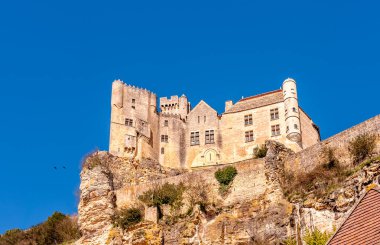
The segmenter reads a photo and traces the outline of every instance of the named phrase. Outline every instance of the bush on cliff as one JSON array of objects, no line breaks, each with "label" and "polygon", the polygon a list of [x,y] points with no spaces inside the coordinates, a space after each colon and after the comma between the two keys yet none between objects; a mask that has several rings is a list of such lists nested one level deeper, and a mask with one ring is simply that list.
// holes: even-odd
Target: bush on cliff
[{"label": "bush on cliff", "polygon": [[359,135],[349,142],[348,149],[353,159],[354,163],[354,164],[358,164],[360,162],[364,160],[368,157],[373,153],[376,146],[376,135],[367,133],[366,133]]},{"label": "bush on cliff", "polygon": [[305,240],[306,245],[325,245],[332,234],[327,232],[322,232],[317,229],[315,229],[312,231],[311,231],[307,229],[306,232],[305,236],[303,238],[304,242]]},{"label": "bush on cliff", "polygon": [[264,158],[266,156],[268,149],[265,144],[263,145],[262,145],[258,148],[256,148],[254,154],[254,158]]},{"label": "bush on cliff", "polygon": [[150,207],[154,206],[158,208],[160,219],[162,215],[161,205],[170,205],[173,212],[174,211],[179,210],[182,206],[183,194],[185,190],[185,184],[181,183],[177,185],[175,184],[165,183],[164,185],[148,190],[138,197],[138,199]]},{"label": "bush on cliff", "polygon": [[234,179],[237,174],[237,171],[235,167],[233,166],[228,166],[221,169],[218,169],[215,173],[215,177],[219,183],[220,184],[219,191],[221,195],[225,195],[228,192],[230,185]]},{"label": "bush on cliff", "polygon": [[133,208],[124,208],[116,212],[112,217],[112,219],[114,223],[114,225],[119,227],[123,229],[126,229],[133,225],[137,224],[141,221],[143,217],[142,212],[139,208],[131,207]]}]

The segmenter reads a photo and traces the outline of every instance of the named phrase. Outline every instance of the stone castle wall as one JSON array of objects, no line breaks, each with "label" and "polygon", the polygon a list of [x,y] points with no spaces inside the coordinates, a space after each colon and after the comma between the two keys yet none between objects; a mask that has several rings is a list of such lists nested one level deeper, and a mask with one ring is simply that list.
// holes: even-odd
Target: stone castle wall
[{"label": "stone castle wall", "polygon": [[[189,182],[200,181],[210,184],[212,193],[209,194],[212,196],[217,196],[218,192],[219,184],[216,180],[214,174],[218,169],[226,166],[225,164],[220,166],[216,166],[201,168],[199,170],[182,174],[177,176],[169,177],[140,184],[126,184],[122,188],[115,191],[116,195],[117,205],[119,207],[134,205],[139,195],[143,194],[146,191],[164,183],[172,183],[177,184],[181,183],[188,184]],[[258,196],[264,193],[267,188],[266,182],[264,160],[260,159],[253,159],[234,164],[237,170],[238,174],[234,180],[231,188],[231,192],[227,199],[223,201],[227,205],[246,200],[248,200],[254,196]]]},{"label": "stone castle wall", "polygon": [[348,146],[350,141],[359,135],[364,133],[368,133],[377,135],[377,143],[376,152],[380,152],[380,114],[355,126],[333,136],[321,142],[303,150],[291,156],[284,162],[286,170],[298,172],[303,171],[309,171],[319,164],[324,163],[325,159],[324,160],[323,152],[326,147],[330,147],[334,150],[334,154],[341,164],[345,165],[350,164],[352,160],[348,151]]},{"label": "stone castle wall", "polygon": [[[264,144],[266,140],[274,140],[284,144],[296,152],[302,149],[300,131],[305,138],[305,147],[319,142],[319,133],[313,126],[311,119],[301,112],[300,121],[298,117],[299,112],[298,103],[293,104],[289,102],[291,98],[284,99],[286,91],[278,90],[240,100],[235,105],[231,102],[226,112],[220,115],[204,101],[199,102],[193,110],[189,111],[190,105],[186,96],[176,96],[160,98],[161,113],[157,111],[157,99],[156,95],[146,90],[127,85],[118,80],[113,83],[111,113],[110,146],[109,151],[114,155],[138,159],[149,158],[157,161],[164,167],[187,169],[222,164],[232,163],[252,158],[256,149]],[[287,79],[293,87],[287,89],[289,94],[296,95],[295,81]],[[279,125],[280,134],[273,136],[271,126]],[[272,109],[278,109],[279,118],[271,118]],[[252,115],[252,123],[245,125],[245,115]],[[213,132],[213,140],[206,142],[206,132]],[[200,142],[191,142],[191,133],[196,133]],[[246,141],[245,133],[253,132],[253,140]],[[132,126],[128,124],[127,120],[133,120]]]}]

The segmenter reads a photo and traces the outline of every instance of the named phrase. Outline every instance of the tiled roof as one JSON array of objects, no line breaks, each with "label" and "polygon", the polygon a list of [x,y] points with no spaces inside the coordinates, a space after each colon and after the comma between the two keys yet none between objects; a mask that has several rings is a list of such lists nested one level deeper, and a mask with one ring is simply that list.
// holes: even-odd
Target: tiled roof
[{"label": "tiled roof", "polygon": [[238,112],[246,110],[253,109],[273,104],[283,101],[283,97],[281,89],[273,91],[262,94],[241,99],[229,109],[224,113],[231,113]]},{"label": "tiled roof", "polygon": [[375,188],[368,191],[356,206],[346,219],[342,225],[330,240],[328,245],[336,245],[371,244],[380,244],[380,190]]}]

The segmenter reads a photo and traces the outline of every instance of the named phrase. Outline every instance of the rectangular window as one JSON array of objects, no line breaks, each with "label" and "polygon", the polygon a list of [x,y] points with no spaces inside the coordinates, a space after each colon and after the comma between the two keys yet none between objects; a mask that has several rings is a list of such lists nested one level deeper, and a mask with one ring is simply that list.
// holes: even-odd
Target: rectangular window
[{"label": "rectangular window", "polygon": [[126,118],[125,121],[125,125],[128,126],[133,127],[133,119]]},{"label": "rectangular window", "polygon": [[294,124],[294,128],[297,129],[298,129],[298,125],[296,124]]},{"label": "rectangular window", "polygon": [[200,123],[200,116],[198,116],[198,123]]},{"label": "rectangular window", "polygon": [[272,109],[271,108],[270,113],[271,120],[274,120],[279,119],[279,112],[278,108],[274,108],[276,109]]},{"label": "rectangular window", "polygon": [[205,142],[206,144],[210,144],[214,143],[214,130],[206,130],[205,135]]},{"label": "rectangular window", "polygon": [[252,116],[252,114],[248,114],[250,115],[245,115],[244,118],[244,122],[245,126],[250,125],[254,124],[253,123]]},{"label": "rectangular window", "polygon": [[162,147],[161,150],[161,154],[164,154],[164,147]]},{"label": "rectangular window", "polygon": [[132,108],[135,109],[135,99],[132,99]]},{"label": "rectangular window", "polygon": [[245,134],[245,142],[249,142],[254,141],[253,131],[252,130],[250,131],[246,131]]},{"label": "rectangular window", "polygon": [[190,143],[192,145],[197,145],[201,144],[199,142],[199,132],[191,132]]},{"label": "rectangular window", "polygon": [[168,142],[168,135],[161,135],[161,142],[169,143]]},{"label": "rectangular window", "polygon": [[165,120],[164,122],[164,126],[167,127],[168,127],[168,120]]},{"label": "rectangular window", "polygon": [[204,116],[204,124],[206,121],[206,116]]},{"label": "rectangular window", "polygon": [[276,136],[280,135],[280,125],[278,124],[276,125],[272,125],[271,128],[271,136]]}]

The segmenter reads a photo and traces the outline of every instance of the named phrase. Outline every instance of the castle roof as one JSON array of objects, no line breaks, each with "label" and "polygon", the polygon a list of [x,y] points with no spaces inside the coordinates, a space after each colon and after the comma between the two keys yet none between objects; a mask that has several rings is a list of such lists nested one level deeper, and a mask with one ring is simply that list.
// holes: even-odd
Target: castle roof
[{"label": "castle roof", "polygon": [[280,88],[279,90],[277,90],[261,94],[241,99],[224,113],[225,114],[229,113],[233,113],[261,107],[281,102],[283,102],[283,98],[282,91]]}]

